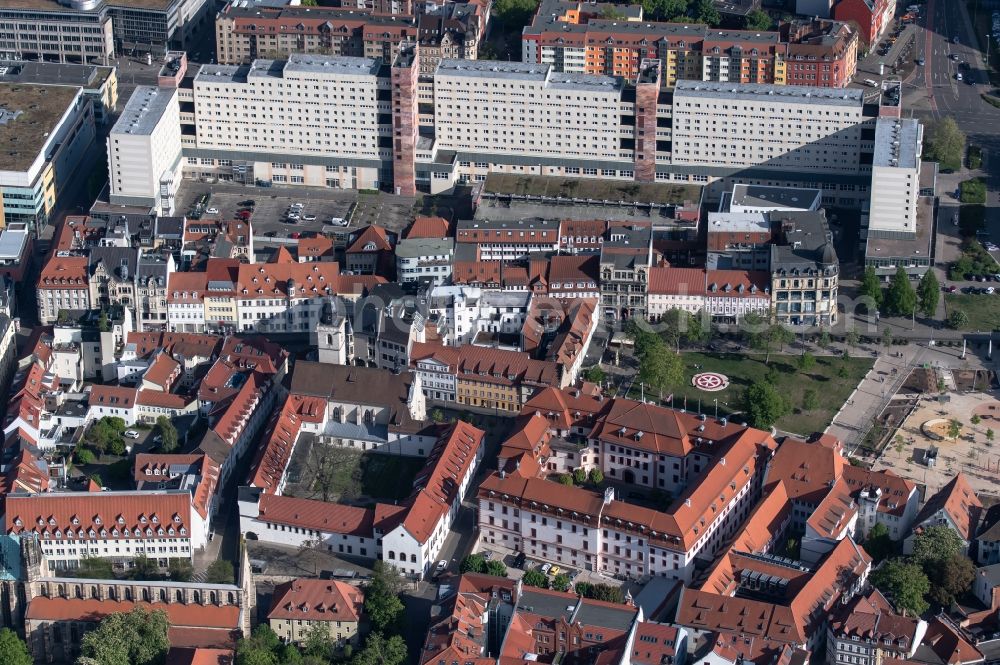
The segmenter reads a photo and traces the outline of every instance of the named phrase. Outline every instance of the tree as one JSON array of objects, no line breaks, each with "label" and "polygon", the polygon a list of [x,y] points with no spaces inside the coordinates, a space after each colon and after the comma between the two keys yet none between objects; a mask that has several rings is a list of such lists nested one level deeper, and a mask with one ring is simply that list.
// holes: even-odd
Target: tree
[{"label": "tree", "polygon": [[573,475],[569,474],[561,474],[557,477],[557,481],[561,484],[565,486],[574,486],[574,480]]},{"label": "tree", "polygon": [[679,351],[681,343],[696,343],[704,340],[706,333],[701,319],[682,309],[671,309],[664,314],[660,321],[662,329],[662,336],[665,342]]},{"label": "tree", "polygon": [[817,344],[821,349],[826,350],[831,346],[831,336],[829,332],[823,329],[818,337]]},{"label": "tree", "polygon": [[688,9],[689,0],[643,0],[642,4],[643,8],[643,14],[646,20],[661,21],[670,21],[684,16]]},{"label": "tree", "polygon": [[936,602],[946,607],[970,590],[976,574],[976,567],[968,557],[958,553],[943,561],[938,562],[927,572],[931,586],[930,597]]},{"label": "tree", "polygon": [[961,553],[963,542],[956,532],[944,525],[934,525],[924,529],[916,536],[912,556],[913,561],[927,569],[928,567],[937,565]]},{"label": "tree", "polygon": [[809,411],[819,408],[819,400],[816,391],[813,389],[808,389],[804,391],[802,399],[802,410]]},{"label": "tree", "polygon": [[958,127],[953,118],[946,116],[930,127],[925,143],[926,148],[925,153],[929,160],[939,162],[942,171],[955,171],[961,168],[965,152],[966,138],[964,134]]},{"label": "tree", "polygon": [[917,308],[917,296],[912,286],[908,275],[903,267],[899,266],[891,279],[890,283],[885,296],[884,307],[888,313],[898,315],[912,315]]},{"label": "tree", "polygon": [[33,665],[33,660],[25,642],[20,639],[15,632],[7,628],[2,628],[0,631],[0,663],[4,663],[4,665]]},{"label": "tree", "polygon": [[485,571],[487,574],[499,577],[507,577],[508,572],[505,564],[499,560],[491,560],[486,562]]},{"label": "tree", "polygon": [[953,309],[949,314],[947,321],[947,327],[958,330],[967,327],[969,323],[969,317],[963,310],[957,309]]},{"label": "tree", "polygon": [[118,449],[124,450],[124,442],[123,435],[126,428],[125,421],[120,417],[106,416],[94,422],[83,438],[91,447],[101,453]]},{"label": "tree", "polygon": [[404,607],[399,595],[403,588],[403,582],[398,570],[392,565],[380,560],[375,562],[371,577],[366,587],[365,593],[364,608],[369,617],[373,629],[380,632],[397,626],[403,614]]},{"label": "tree", "polygon": [[750,339],[750,343],[753,348],[765,351],[765,365],[769,364],[769,360],[770,354],[774,348],[783,349],[784,346],[794,340],[794,333],[783,325],[776,323],[766,327],[760,332],[751,335]]},{"label": "tree", "polygon": [[888,350],[893,343],[893,334],[890,328],[886,327],[883,331],[881,338],[881,344]]},{"label": "tree", "polygon": [[90,450],[83,448],[78,448],[76,451],[76,460],[79,465],[88,465],[96,463],[96,457]]},{"label": "tree", "polygon": [[208,566],[206,573],[206,582],[214,584],[233,584],[235,579],[234,570],[232,563],[226,560],[218,559]]},{"label": "tree", "polygon": [[981,421],[981,417],[976,414],[974,414],[970,417],[970,421],[973,426],[978,425]]},{"label": "tree", "polygon": [[159,566],[156,561],[142,554],[138,554],[132,559],[133,566],[130,571],[130,578],[137,580],[156,580],[160,579]]},{"label": "tree", "polygon": [[860,288],[860,295],[870,299],[874,304],[874,309],[881,308],[884,298],[882,287],[878,276],[873,266],[867,266],[864,272]]},{"label": "tree", "polygon": [[125,613],[113,613],[103,618],[97,628],[85,634],[81,642],[81,656],[94,659],[103,665],[152,665],[163,661],[169,646],[167,634],[169,625],[166,614],[160,609],[149,613],[140,605]]},{"label": "tree", "polygon": [[845,335],[845,343],[847,347],[847,350],[845,350],[845,357],[847,357],[849,350],[857,346],[860,340],[859,334],[854,330],[849,330]]},{"label": "tree", "polygon": [[927,577],[919,565],[899,559],[894,559],[886,562],[870,576],[872,584],[885,593],[893,600],[898,610],[917,616],[927,610],[928,605],[923,597],[929,592],[930,586]]},{"label": "tree", "polygon": [[240,639],[237,644],[236,653],[236,665],[278,665],[279,661],[278,653],[281,649],[281,644],[279,639],[268,624],[259,624],[253,631],[250,637]]},{"label": "tree", "polygon": [[110,560],[97,557],[93,557],[84,555],[80,560],[78,567],[75,572],[75,576],[79,578],[92,579],[113,579],[114,577],[112,564]]},{"label": "tree", "polygon": [[604,479],[603,473],[600,468],[594,467],[596,468],[591,469],[588,475],[589,483],[596,485],[603,483]]},{"label": "tree", "polygon": [[680,386],[684,381],[684,370],[683,363],[679,355],[667,349],[666,345],[660,337],[653,335],[645,340],[642,353],[639,357],[640,367],[638,377],[641,382],[661,392]]},{"label": "tree", "polygon": [[697,0],[693,10],[694,16],[697,20],[710,26],[714,27],[721,23],[721,15],[715,7],[712,0]]},{"label": "tree", "polygon": [[874,525],[869,531],[863,545],[865,549],[871,556],[876,563],[886,559],[894,553],[896,548],[894,543],[889,536],[889,532],[886,526],[879,522]]},{"label": "tree", "polygon": [[932,269],[928,269],[920,281],[917,290],[919,309],[924,316],[931,317],[935,315],[940,298],[940,285]]},{"label": "tree", "polygon": [[160,438],[160,448],[163,453],[173,453],[178,447],[179,440],[178,433],[170,418],[160,415],[156,421],[156,429],[157,433]]},{"label": "tree", "polygon": [[592,383],[601,384],[603,383],[606,377],[605,373],[601,367],[597,365],[589,368],[582,373],[585,380]]},{"label": "tree", "polygon": [[769,30],[773,22],[771,18],[767,13],[760,10],[753,10],[744,17],[744,29],[754,31],[764,31]]},{"label": "tree", "polygon": [[524,585],[545,589],[549,587],[549,579],[545,574],[537,570],[527,570],[522,579]]},{"label": "tree", "polygon": [[961,432],[961,422],[956,419],[951,419],[948,424],[948,436],[956,441]]},{"label": "tree", "polygon": [[463,559],[460,565],[460,573],[466,573],[470,572],[475,573],[485,573],[487,563],[484,557],[480,554],[470,554]]},{"label": "tree", "polygon": [[436,423],[441,423],[445,421],[445,416],[442,410],[438,408],[434,408],[429,414],[432,421]]},{"label": "tree", "polygon": [[618,603],[624,603],[624,594],[621,588],[602,583],[598,583],[591,586],[591,596],[593,599],[600,600],[607,602]]},{"label": "tree", "polygon": [[771,428],[775,422],[787,413],[789,408],[785,399],[769,382],[757,380],[744,392],[744,410],[747,414],[749,424],[754,427],[767,430]]},{"label": "tree", "polygon": [[[307,632],[302,647],[304,655],[320,659],[324,661],[329,662],[334,653],[335,645],[330,635],[329,629],[322,623],[315,623]],[[283,664],[287,665],[286,659],[282,658]]]},{"label": "tree", "polygon": [[192,563],[188,559],[180,558],[175,558],[169,560],[168,569],[168,574],[170,579],[183,582],[187,582],[192,579],[194,572]]},{"label": "tree", "polygon": [[554,576],[551,584],[551,588],[558,591],[568,591],[572,582],[567,575],[561,573]]},{"label": "tree", "polygon": [[110,332],[110,326],[108,316],[106,310],[102,309],[99,316],[98,323],[98,328],[99,332]]},{"label": "tree", "polygon": [[572,476],[574,483],[578,485],[583,485],[587,480],[587,474],[586,470],[581,467],[574,469]]},{"label": "tree", "polygon": [[985,433],[986,439],[987,437],[988,442],[992,442],[994,438],[995,434],[993,430],[990,428],[988,428]]},{"label": "tree", "polygon": [[387,638],[378,632],[372,632],[367,638],[363,649],[356,654],[351,661],[351,665],[401,665],[407,661],[407,650],[406,643],[400,635],[393,635]]},{"label": "tree", "polygon": [[518,29],[525,26],[529,23],[537,8],[538,4],[537,0],[497,0],[493,6],[493,13],[505,29],[509,31],[514,29]]},{"label": "tree", "polygon": [[805,371],[812,370],[816,362],[815,356],[807,352],[798,357],[797,363],[800,370]]}]

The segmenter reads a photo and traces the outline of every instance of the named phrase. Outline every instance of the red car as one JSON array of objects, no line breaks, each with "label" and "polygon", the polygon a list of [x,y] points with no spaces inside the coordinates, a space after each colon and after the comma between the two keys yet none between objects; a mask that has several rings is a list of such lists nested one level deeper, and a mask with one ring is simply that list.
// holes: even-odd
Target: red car
[{"label": "red car", "polygon": [[289,234],[289,238],[294,239],[299,239],[302,235],[298,232],[291,232],[293,233]]},{"label": "red car", "polygon": [[250,219],[252,215],[251,211],[245,210],[241,210],[236,212],[235,216],[240,219],[245,221]]}]

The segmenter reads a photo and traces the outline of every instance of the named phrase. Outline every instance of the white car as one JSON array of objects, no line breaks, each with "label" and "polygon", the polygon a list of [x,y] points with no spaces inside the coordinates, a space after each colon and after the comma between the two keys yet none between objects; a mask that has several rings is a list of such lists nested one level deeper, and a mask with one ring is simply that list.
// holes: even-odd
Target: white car
[{"label": "white car", "polygon": [[435,566],[435,574],[439,575],[446,571],[448,564],[447,560],[439,560]]},{"label": "white car", "polygon": [[305,207],[304,203],[299,202],[298,202],[291,204],[292,209],[293,208],[301,209]]},{"label": "white car", "polygon": [[545,563],[541,568],[541,572],[547,576],[552,567],[552,564],[548,563]]},{"label": "white car", "polygon": [[306,214],[301,218],[305,221],[315,221],[317,218],[317,216],[313,214]]},{"label": "white car", "polygon": [[206,209],[206,213],[209,214],[217,214],[219,213],[219,209],[215,207],[210,207]]},{"label": "white car", "polygon": [[133,430],[127,430],[124,432],[124,436],[129,439],[137,439],[139,438],[139,434],[137,431]]},{"label": "white car", "polygon": [[291,212],[287,214],[287,219],[292,220],[296,220],[300,219],[300,217],[299,213],[295,212]]},{"label": "white car", "polygon": [[346,219],[337,217],[329,219],[328,223],[332,225],[339,226],[347,226],[348,223]]}]

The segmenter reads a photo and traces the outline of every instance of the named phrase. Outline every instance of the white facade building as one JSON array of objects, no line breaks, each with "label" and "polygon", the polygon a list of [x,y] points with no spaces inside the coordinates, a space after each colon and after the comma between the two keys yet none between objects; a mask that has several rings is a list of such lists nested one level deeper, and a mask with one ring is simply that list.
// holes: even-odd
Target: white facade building
[{"label": "white facade building", "polygon": [[147,206],[162,216],[174,215],[174,198],[179,182],[181,162],[181,144],[180,115],[177,90],[173,88],[146,86],[139,86],[128,101],[122,114],[112,129],[107,141],[110,188],[110,200],[113,205]]},{"label": "white facade building", "polygon": [[916,119],[880,118],[876,125],[874,162],[872,168],[872,192],[868,224],[869,233],[892,237],[912,237],[916,235],[917,205],[919,199],[921,154],[923,142],[923,127]]}]

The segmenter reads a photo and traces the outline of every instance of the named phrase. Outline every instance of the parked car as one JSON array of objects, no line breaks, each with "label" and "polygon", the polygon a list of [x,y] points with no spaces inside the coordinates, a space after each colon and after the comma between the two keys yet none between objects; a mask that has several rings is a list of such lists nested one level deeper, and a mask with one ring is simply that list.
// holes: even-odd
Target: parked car
[{"label": "parked car", "polygon": [[123,433],[125,437],[131,439],[138,439],[139,437],[139,432],[134,430],[127,430]]},{"label": "parked car", "polygon": [[301,202],[297,202],[290,205],[292,206],[290,207],[294,208],[301,209],[300,210],[306,206]]},{"label": "parked car", "polygon": [[548,575],[552,567],[552,564],[548,563],[546,563],[542,565],[541,569],[540,569],[542,573]]},{"label": "parked car", "polygon": [[523,569],[526,561],[526,556],[524,552],[519,552],[515,557],[513,561],[513,566],[516,568]]},{"label": "parked car", "polygon": [[957,287],[955,285],[951,285],[947,289],[949,293],[954,293],[957,291]]},{"label": "parked car", "polygon": [[289,238],[294,239],[299,239],[302,235],[298,232],[293,232],[289,234]]},{"label": "parked car", "polygon": [[553,565],[549,571],[549,575],[550,574],[554,576],[558,575],[561,572],[561,568],[557,565]]},{"label": "parked car", "polygon": [[348,224],[347,220],[343,218],[338,217],[334,217],[327,221],[329,224],[337,226],[347,226]]},{"label": "parked car", "polygon": [[215,207],[209,207],[205,212],[208,214],[217,214],[219,213],[219,209]]},{"label": "parked car", "polygon": [[482,553],[483,558],[485,561],[489,561],[493,559],[495,553],[491,550],[483,550]]},{"label": "parked car", "polygon": [[274,231],[268,231],[263,234],[266,237],[272,237],[270,238],[276,237],[277,233]]},{"label": "parked car", "polygon": [[448,560],[439,560],[435,566],[435,574],[439,575],[446,571],[448,566]]},{"label": "parked car", "polygon": [[238,205],[242,206],[249,207],[255,206],[255,200],[250,199],[246,199],[248,200],[240,201]]},{"label": "parked car", "polygon": [[303,221],[309,221],[309,222],[317,220],[317,216],[313,214],[307,214],[302,216]]},{"label": "parked car", "polygon": [[244,210],[236,212],[235,216],[239,219],[244,220],[248,220],[251,218],[252,214],[250,211]]},{"label": "parked car", "polygon": [[917,58],[915,61],[916,65],[920,66],[924,66],[925,62],[924,58]]}]

